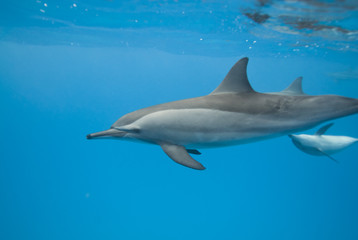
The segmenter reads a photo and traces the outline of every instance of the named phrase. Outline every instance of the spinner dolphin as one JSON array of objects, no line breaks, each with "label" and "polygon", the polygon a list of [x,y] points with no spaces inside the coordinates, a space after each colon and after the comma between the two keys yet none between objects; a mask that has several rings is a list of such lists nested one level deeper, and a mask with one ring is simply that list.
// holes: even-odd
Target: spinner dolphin
[{"label": "spinner dolphin", "polygon": [[332,160],[338,162],[338,161],[331,156],[331,155],[341,151],[353,144],[358,142],[358,139],[347,136],[342,136],[324,135],[328,128],[330,128],[333,124],[333,123],[322,126],[314,135],[302,134],[296,135],[291,133],[289,136],[296,147],[302,151],[308,154],[318,156],[326,156]]},{"label": "spinner dolphin", "polygon": [[300,78],[284,92],[267,94],[254,91],[247,78],[247,70],[248,58],[242,58],[233,66],[219,86],[208,95],[195,98],[181,100],[157,105],[141,109],[127,114],[120,118],[107,130],[86,135],[88,139],[102,138],[133,139],[161,146],[162,150],[173,160],[178,163],[191,168],[201,170],[206,169],[203,165],[192,158],[190,154],[200,154],[197,148],[209,148],[248,143],[294,133],[311,128],[326,121],[358,113],[358,100],[336,95],[327,95],[313,96],[302,94],[300,87]]}]

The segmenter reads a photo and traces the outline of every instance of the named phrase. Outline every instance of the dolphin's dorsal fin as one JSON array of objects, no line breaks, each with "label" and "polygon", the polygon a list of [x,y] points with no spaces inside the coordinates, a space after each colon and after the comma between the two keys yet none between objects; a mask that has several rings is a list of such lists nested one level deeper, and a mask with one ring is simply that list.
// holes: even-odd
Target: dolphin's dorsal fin
[{"label": "dolphin's dorsal fin", "polygon": [[329,124],[328,124],[320,128],[315,134],[316,135],[322,135],[335,123],[331,123]]},{"label": "dolphin's dorsal fin", "polygon": [[302,87],[302,77],[299,77],[293,81],[287,88],[280,92],[283,94],[286,95],[307,95],[303,92]]},{"label": "dolphin's dorsal fin", "polygon": [[247,75],[247,70],[248,58],[246,57],[241,59],[233,66],[219,86],[209,95],[213,95],[223,93],[237,93],[250,92],[254,92],[248,80]]}]

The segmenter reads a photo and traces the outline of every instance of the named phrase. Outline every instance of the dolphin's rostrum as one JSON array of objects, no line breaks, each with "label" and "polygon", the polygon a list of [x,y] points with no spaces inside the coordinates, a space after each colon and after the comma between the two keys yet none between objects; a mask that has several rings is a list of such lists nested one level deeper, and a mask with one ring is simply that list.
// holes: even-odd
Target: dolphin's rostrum
[{"label": "dolphin's rostrum", "polygon": [[295,84],[282,92],[266,94],[257,92],[253,90],[248,80],[246,71],[249,58],[241,58],[231,69],[220,85],[211,93],[205,96],[166,103],[138,110],[123,116],[114,123],[109,130],[87,135],[87,139],[100,138],[113,138],[134,139],[154,144],[160,145],[164,152],[174,161],[188,167],[201,170],[206,169],[203,165],[192,158],[189,154],[200,154],[195,148],[207,148],[247,143],[289,134],[308,129],[326,121],[353,114],[358,113],[358,100],[341,96],[329,95],[312,96],[304,94],[301,90],[301,79],[296,80]]}]

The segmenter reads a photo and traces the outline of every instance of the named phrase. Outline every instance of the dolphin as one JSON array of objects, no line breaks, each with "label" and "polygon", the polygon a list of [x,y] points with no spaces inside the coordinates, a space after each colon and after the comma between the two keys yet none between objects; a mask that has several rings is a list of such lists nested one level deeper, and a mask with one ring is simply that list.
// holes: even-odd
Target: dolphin
[{"label": "dolphin", "polygon": [[348,147],[357,142],[358,142],[358,139],[347,136],[337,136],[323,135],[327,130],[329,128],[334,124],[331,123],[322,127],[313,135],[301,134],[297,135],[291,134],[289,136],[296,147],[302,151],[308,154],[318,156],[326,156],[332,160],[338,162],[336,159],[331,156],[333,154],[343,150]]},{"label": "dolphin", "polygon": [[323,122],[353,114],[358,113],[358,99],[332,95],[326,95],[314,96],[298,94],[268,94],[256,92],[251,86],[248,80],[247,73],[248,58],[241,59],[233,66],[219,86],[209,95],[165,103],[145,108],[126,114],[120,118],[107,130],[87,135],[87,139],[106,138],[137,140],[148,143],[159,145],[170,158],[176,162],[190,168],[201,170],[206,169],[202,164],[192,158],[190,154],[200,154],[197,148],[209,148],[248,143],[285,135],[312,128]]}]

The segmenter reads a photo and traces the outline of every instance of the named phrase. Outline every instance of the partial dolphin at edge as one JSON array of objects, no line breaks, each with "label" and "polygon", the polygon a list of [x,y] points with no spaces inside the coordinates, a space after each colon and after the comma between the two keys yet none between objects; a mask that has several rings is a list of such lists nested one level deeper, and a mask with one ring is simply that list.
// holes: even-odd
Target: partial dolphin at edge
[{"label": "partial dolphin at edge", "polygon": [[342,136],[324,135],[327,130],[334,124],[332,123],[329,124],[325,125],[319,129],[317,131],[314,135],[302,134],[294,135],[296,134],[290,134],[289,136],[296,147],[300,150],[310,155],[319,156],[325,156],[338,163],[336,159],[330,156],[345,149],[353,144],[358,142],[358,139],[347,136]]}]

